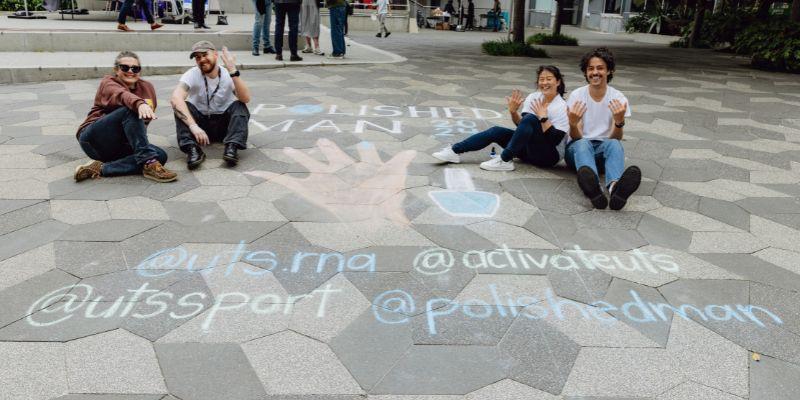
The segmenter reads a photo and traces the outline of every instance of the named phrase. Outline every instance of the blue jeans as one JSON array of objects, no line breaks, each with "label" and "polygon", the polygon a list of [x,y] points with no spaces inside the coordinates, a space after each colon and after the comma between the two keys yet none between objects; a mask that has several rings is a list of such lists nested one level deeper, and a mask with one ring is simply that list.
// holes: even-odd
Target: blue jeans
[{"label": "blue jeans", "polygon": [[509,161],[516,157],[531,164],[541,167],[550,167],[558,163],[560,156],[556,148],[566,134],[551,127],[548,131],[544,132],[537,116],[533,114],[525,114],[515,130],[496,126],[476,134],[452,146],[453,152],[458,153],[480,150],[495,142],[504,149],[500,155],[503,161]]},{"label": "blue jeans", "polygon": [[137,113],[125,107],[120,107],[82,129],[79,135],[79,143],[86,155],[93,159],[104,162],[100,176],[109,176],[135,174],[141,173],[143,163],[154,158],[163,164],[167,162],[167,155],[164,150],[148,142],[144,121],[139,118]]},{"label": "blue jeans", "polygon": [[299,25],[299,19],[301,7],[300,4],[290,3],[276,3],[276,16],[275,39],[275,48],[277,53],[281,54],[283,46],[283,34],[285,21],[288,15],[289,31],[288,39],[290,51],[292,55],[297,55],[297,44]]},{"label": "blue jeans", "polygon": [[255,19],[253,27],[253,49],[255,50],[259,48],[260,40],[263,35],[264,49],[272,47],[270,39],[270,31],[272,8],[272,0],[265,0],[266,6],[265,13],[261,15],[256,7],[256,0],[253,1],[255,12]]},{"label": "blue jeans", "polygon": [[595,140],[583,139],[571,142],[567,145],[565,153],[565,160],[568,166],[575,170],[579,169],[584,166],[591,168],[599,178],[599,171],[605,171],[605,186],[607,187],[612,182],[619,180],[624,170],[624,150],[620,141],[616,139]]},{"label": "blue jeans", "polygon": [[334,55],[344,55],[346,51],[344,36],[344,28],[346,16],[346,6],[337,6],[329,9],[330,17],[330,26],[332,46]]},{"label": "blue jeans", "polygon": [[[135,0],[125,0],[120,10],[118,17],[118,23],[125,24],[127,16],[131,9]],[[154,22],[151,9],[144,0],[138,0],[138,4],[144,13],[146,19],[149,24],[153,24]]]}]

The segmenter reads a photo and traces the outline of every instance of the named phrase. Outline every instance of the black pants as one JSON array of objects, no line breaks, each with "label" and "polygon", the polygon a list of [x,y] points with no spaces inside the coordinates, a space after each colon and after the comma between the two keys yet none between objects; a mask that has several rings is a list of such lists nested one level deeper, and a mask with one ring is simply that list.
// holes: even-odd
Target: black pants
[{"label": "black pants", "polygon": [[142,164],[154,158],[164,165],[167,160],[167,153],[159,147],[149,143],[146,132],[147,128],[143,120],[138,117],[138,113],[125,107],[120,107],[82,129],[79,135],[79,143],[86,155],[93,159],[104,162],[101,173],[102,176],[112,176],[142,173]]},{"label": "black pants", "polygon": [[275,33],[275,40],[274,40],[276,52],[281,55],[283,44],[283,34],[285,21],[288,15],[289,31],[289,48],[292,55],[297,55],[298,46],[297,45],[299,25],[299,17],[301,8],[300,4],[292,3],[275,3],[276,18]]},{"label": "black pants", "polygon": [[[225,144],[232,143],[236,144],[239,149],[245,149],[248,135],[248,126],[250,115],[246,105],[239,101],[234,101],[223,114],[213,114],[209,116],[200,113],[194,105],[188,102],[186,103],[192,116],[196,122],[207,134],[211,142],[221,142]],[[176,124],[178,147],[184,152],[188,152],[189,146],[195,146],[198,144],[194,136],[187,125],[180,118],[175,118]]]},{"label": "black pants", "polygon": [[505,149],[500,155],[503,161],[509,161],[516,157],[523,161],[539,167],[551,167],[558,162],[560,158],[557,147],[566,133],[552,127],[543,133],[541,124],[536,115],[526,113],[515,130],[496,126],[475,134],[460,142],[452,145],[453,151],[458,154],[483,149],[494,142]]},{"label": "black pants", "polygon": [[467,14],[466,19],[466,25],[465,29],[474,29],[474,14]]},{"label": "black pants", "polygon": [[[125,24],[127,16],[134,4],[134,0],[125,0],[118,16],[118,23]],[[144,13],[146,19],[149,24],[153,24],[154,22],[152,13],[151,8],[147,6],[146,2],[142,0],[136,0],[136,2]]]},{"label": "black pants", "polygon": [[203,24],[205,16],[205,6],[206,0],[192,0],[192,4],[193,22]]}]

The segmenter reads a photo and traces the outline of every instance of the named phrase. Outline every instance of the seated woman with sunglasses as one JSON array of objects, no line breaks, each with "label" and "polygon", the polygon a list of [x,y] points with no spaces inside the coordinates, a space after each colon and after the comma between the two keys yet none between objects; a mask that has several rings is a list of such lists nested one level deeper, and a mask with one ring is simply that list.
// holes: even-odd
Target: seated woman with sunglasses
[{"label": "seated woman with sunglasses", "polygon": [[78,182],[91,178],[143,173],[143,177],[159,182],[168,182],[176,180],[177,175],[162,166],[167,160],[166,152],[148,141],[146,130],[150,121],[157,118],[154,112],[156,105],[156,93],[152,84],[140,78],[141,67],[138,55],[129,51],[123,51],[115,58],[114,74],[103,78],[97,91],[93,105],[86,119],[80,126],[76,136],[82,149],[93,160],[77,167],[74,177]]},{"label": "seated woman with sunglasses", "polygon": [[559,69],[554,66],[540,66],[537,71],[538,90],[525,98],[522,113],[518,111],[524,100],[520,91],[514,90],[511,97],[507,99],[509,112],[513,122],[517,125],[516,129],[495,126],[432,154],[436,158],[444,162],[459,163],[461,153],[480,150],[494,143],[504,148],[500,155],[480,164],[480,168],[491,171],[509,171],[514,170],[513,158],[517,158],[539,167],[552,167],[564,157],[565,137],[570,127],[564,99],[565,85]]}]

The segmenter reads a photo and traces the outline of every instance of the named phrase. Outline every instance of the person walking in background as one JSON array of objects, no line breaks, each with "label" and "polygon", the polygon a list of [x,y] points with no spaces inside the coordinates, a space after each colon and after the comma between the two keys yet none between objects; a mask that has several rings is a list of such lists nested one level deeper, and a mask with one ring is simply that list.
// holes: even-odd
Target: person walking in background
[{"label": "person walking in background", "polygon": [[[117,29],[123,31],[131,31],[133,30],[126,25],[127,14],[131,11],[135,0],[125,0],[121,8],[117,19],[118,23]],[[144,13],[147,21],[150,25],[151,30],[155,30],[163,27],[163,25],[155,22],[151,11],[144,0],[136,0]]]},{"label": "person walking in background", "polygon": [[345,13],[344,24],[344,36],[347,36],[349,31],[349,26],[348,22],[349,16],[354,14],[354,7],[349,0],[345,0],[346,14]]},{"label": "person walking in background", "polygon": [[276,21],[275,36],[276,60],[281,61],[283,60],[282,52],[283,48],[283,41],[284,25],[288,17],[289,31],[288,35],[290,54],[291,52],[290,61],[302,61],[302,59],[298,54],[297,41],[298,37],[301,0],[274,0],[276,13]]},{"label": "person walking in background", "polygon": [[384,38],[388,37],[391,33],[387,29],[385,24],[387,16],[389,12],[389,0],[377,0],[377,16],[379,24],[379,32],[375,35],[380,38],[382,33]]},{"label": "person walking in background", "polygon": [[205,24],[205,6],[206,0],[192,0],[192,10],[194,25],[194,29],[212,29]]},{"label": "person walking in background", "polygon": [[444,22],[450,22],[450,18],[456,15],[456,11],[453,2],[453,0],[448,0],[444,8],[444,13],[445,11],[446,15],[444,18]]},{"label": "person walking in background", "polygon": [[346,0],[326,0],[326,5],[329,10],[330,18],[330,29],[332,45],[333,49],[330,57],[333,58],[340,59],[344,58],[346,50],[345,39],[344,40],[347,9]]},{"label": "person walking in background", "polygon": [[473,30],[474,28],[475,6],[473,0],[469,0],[468,3],[467,15],[466,28],[468,30]]},{"label": "person walking in background", "polygon": [[113,71],[114,75],[104,77],[101,81],[95,97],[93,105],[85,120],[79,127],[76,135],[81,149],[93,160],[77,167],[74,176],[75,182],[119,175],[142,174],[145,178],[160,182],[169,182],[177,179],[177,175],[162,166],[167,160],[167,153],[162,149],[149,143],[146,131],[150,121],[157,118],[154,111],[157,105],[156,91],[151,83],[141,79],[141,65],[138,55],[129,51],[122,51],[115,59]]},{"label": "person walking in background", "polygon": [[494,25],[493,32],[498,32],[499,28],[500,28],[501,8],[500,0],[494,0],[494,4],[492,10],[494,14],[495,18],[494,19]]},{"label": "person walking in background", "polygon": [[261,37],[263,37],[263,50],[264,54],[275,54],[276,52],[272,46],[270,40],[270,31],[272,7],[272,0],[253,0],[255,8],[255,19],[253,29],[253,44],[252,53],[255,57],[259,55],[259,46],[261,41]]},{"label": "person walking in background", "polygon": [[313,53],[317,55],[323,56],[324,52],[321,51],[319,43],[320,29],[320,23],[319,0],[303,0],[301,8],[301,35],[305,37],[306,45],[302,52],[305,53]]}]

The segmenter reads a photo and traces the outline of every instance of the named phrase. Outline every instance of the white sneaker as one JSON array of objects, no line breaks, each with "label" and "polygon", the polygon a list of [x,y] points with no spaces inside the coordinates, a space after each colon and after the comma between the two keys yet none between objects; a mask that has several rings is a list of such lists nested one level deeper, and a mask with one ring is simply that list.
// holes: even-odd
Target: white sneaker
[{"label": "white sneaker", "polygon": [[452,163],[460,163],[461,161],[459,155],[453,151],[451,146],[447,146],[440,151],[433,153],[432,156],[442,161]]},{"label": "white sneaker", "polygon": [[495,157],[480,164],[480,168],[485,170],[492,171],[513,171],[515,168],[513,161],[503,161],[499,155]]}]

